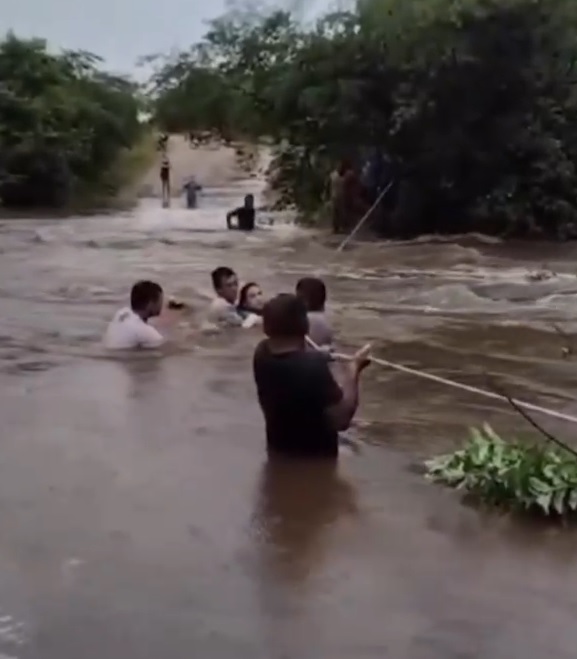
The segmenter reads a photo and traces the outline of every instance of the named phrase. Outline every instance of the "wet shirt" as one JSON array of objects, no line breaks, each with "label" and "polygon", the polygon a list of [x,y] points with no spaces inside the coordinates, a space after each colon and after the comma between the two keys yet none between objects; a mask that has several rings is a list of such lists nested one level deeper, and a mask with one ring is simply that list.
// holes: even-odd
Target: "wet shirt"
[{"label": "wet shirt", "polygon": [[197,201],[197,192],[201,189],[199,185],[194,181],[188,181],[183,187],[186,195],[187,205],[190,207],[196,207]]},{"label": "wet shirt", "polygon": [[151,349],[160,347],[164,343],[164,339],[160,333],[153,327],[148,324],[133,311],[127,307],[117,312],[107,328],[104,337],[104,344],[106,348],[119,350],[141,348]]},{"label": "wet shirt", "polygon": [[265,419],[266,426],[267,448],[270,453],[284,455],[288,457],[336,457],[338,453],[338,434],[332,427],[326,413],[327,408],[338,403],[342,397],[342,392],[331,373],[326,356],[303,350],[280,354],[270,352],[266,338],[256,349],[253,361],[253,368],[258,397]]},{"label": "wet shirt", "polygon": [[236,217],[238,224],[238,230],[251,231],[255,228],[255,209],[243,206],[236,209],[232,212],[231,217]]},{"label": "wet shirt", "polygon": [[308,334],[317,346],[330,346],[333,342],[333,332],[330,324],[325,312],[316,311],[314,312],[308,312],[309,330]]},{"label": "wet shirt", "polygon": [[253,327],[262,323],[262,315],[258,314],[251,310],[244,308],[240,306],[237,306],[237,312],[242,320],[242,326],[245,328],[249,328]]},{"label": "wet shirt", "polygon": [[213,323],[220,325],[231,327],[237,327],[242,325],[243,320],[239,314],[235,305],[228,302],[223,298],[217,297],[212,302],[209,308],[208,315],[208,320]]}]

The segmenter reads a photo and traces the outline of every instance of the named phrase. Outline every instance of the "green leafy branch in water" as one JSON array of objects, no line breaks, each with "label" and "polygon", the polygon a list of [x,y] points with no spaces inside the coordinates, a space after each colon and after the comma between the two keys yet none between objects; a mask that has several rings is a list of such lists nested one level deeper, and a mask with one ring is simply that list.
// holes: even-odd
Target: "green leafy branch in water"
[{"label": "green leafy branch in water", "polygon": [[425,463],[428,479],[466,492],[478,500],[488,504],[504,508],[539,512],[548,516],[567,516],[577,512],[577,459],[565,449],[544,445],[505,441],[486,423],[481,429],[471,428],[470,439],[463,448],[453,453],[435,458]]}]

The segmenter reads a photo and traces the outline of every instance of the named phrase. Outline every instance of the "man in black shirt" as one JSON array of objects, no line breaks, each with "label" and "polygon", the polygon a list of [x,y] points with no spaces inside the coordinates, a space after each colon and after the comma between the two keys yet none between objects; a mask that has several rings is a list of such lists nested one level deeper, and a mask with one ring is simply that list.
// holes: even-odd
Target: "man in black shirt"
[{"label": "man in black shirt", "polygon": [[254,355],[253,366],[259,401],[265,417],[268,453],[290,457],[319,457],[336,458],[338,454],[338,432],[348,429],[358,405],[359,375],[368,364],[369,345],[358,352],[346,366],[342,387],[337,384],[329,367],[329,360],[325,354],[307,351],[305,341],[308,330],[307,311],[302,299],[290,294],[280,294],[265,305],[263,313],[263,325],[267,338],[258,345]]},{"label": "man in black shirt", "polygon": [[[226,218],[227,224],[227,228],[230,230],[234,229],[244,231],[252,231],[255,227],[255,219],[254,198],[252,194],[244,196],[244,205],[233,210],[228,213]],[[232,218],[237,218],[236,226],[231,223]]]},{"label": "man in black shirt", "polygon": [[170,185],[170,173],[171,167],[170,162],[167,156],[165,155],[162,160],[160,170],[161,190],[163,207],[168,207],[170,203],[171,190]]}]

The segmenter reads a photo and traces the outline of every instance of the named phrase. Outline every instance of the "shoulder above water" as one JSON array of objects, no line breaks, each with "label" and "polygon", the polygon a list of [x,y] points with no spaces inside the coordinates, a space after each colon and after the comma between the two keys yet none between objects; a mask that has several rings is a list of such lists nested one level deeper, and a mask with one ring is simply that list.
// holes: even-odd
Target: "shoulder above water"
[{"label": "shoulder above water", "polygon": [[108,326],[104,336],[104,344],[106,348],[114,350],[120,350],[140,348],[152,349],[160,347],[164,343],[164,339],[157,329],[147,323],[129,308],[124,308],[117,312]]}]

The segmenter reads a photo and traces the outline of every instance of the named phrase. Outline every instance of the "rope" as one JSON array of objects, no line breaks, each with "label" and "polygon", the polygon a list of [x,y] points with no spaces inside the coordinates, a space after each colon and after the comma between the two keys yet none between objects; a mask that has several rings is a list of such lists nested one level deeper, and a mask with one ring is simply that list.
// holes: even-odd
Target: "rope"
[{"label": "rope", "polygon": [[353,230],[340,244],[337,248],[336,252],[341,252],[344,248],[356,234],[360,229],[376,207],[392,186],[395,180],[391,180],[377,198],[373,204],[357,224]]},{"label": "rope", "polygon": [[[513,398],[509,399],[503,395],[476,387],[451,380],[415,369],[383,359],[371,357],[371,362],[381,366],[387,367],[397,371],[409,374],[441,384],[496,400],[508,403],[511,401],[520,407],[525,409],[568,422],[577,424],[577,417]],[[351,360],[352,356],[340,353],[331,353],[334,358],[347,361]],[[310,337],[306,337],[307,343],[315,349],[320,350],[320,348]]]}]

